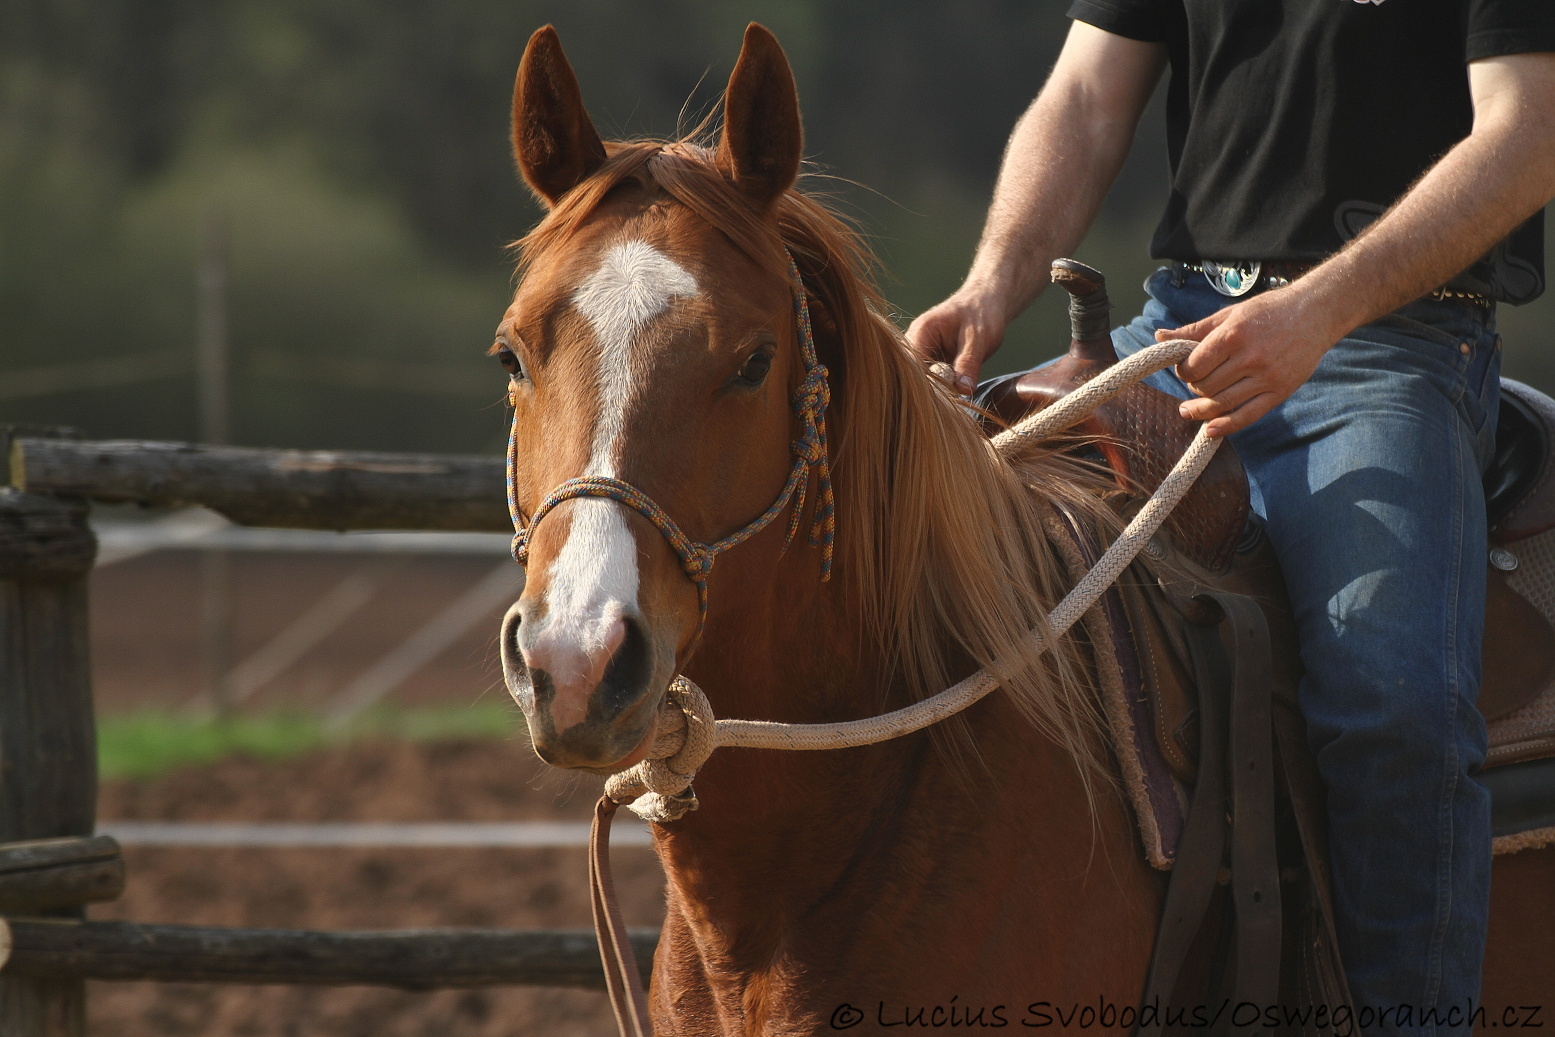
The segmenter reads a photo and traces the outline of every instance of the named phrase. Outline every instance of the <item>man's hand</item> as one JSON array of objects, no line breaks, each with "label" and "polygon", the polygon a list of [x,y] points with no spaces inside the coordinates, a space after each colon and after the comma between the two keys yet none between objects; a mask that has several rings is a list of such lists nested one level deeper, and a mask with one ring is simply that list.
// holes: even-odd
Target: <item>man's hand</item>
[{"label": "man's hand", "polygon": [[1000,345],[1008,325],[1046,286],[1052,261],[1076,249],[1127,155],[1140,116],[1167,63],[1167,45],[1132,40],[1074,20],[1063,49],[1041,93],[1018,122],[1007,147],[983,234],[965,284],[946,300],[919,316],[907,331],[908,345],[940,374],[960,393],[972,394],[983,363]]},{"label": "man's hand", "polygon": [[1183,402],[1178,410],[1184,418],[1209,422],[1207,432],[1212,437],[1224,436],[1248,427],[1286,399],[1309,378],[1326,352],[1346,333],[1315,312],[1309,296],[1296,285],[1257,296],[1221,310],[1200,321],[1172,331],[1157,331],[1156,340],[1187,339],[1201,343],[1176,367],[1179,378],[1201,398]]},{"label": "man's hand", "polygon": [[918,316],[907,329],[906,337],[909,347],[960,394],[970,395],[975,391],[982,365],[1001,345],[1007,324],[1002,304],[984,294],[964,289]]}]

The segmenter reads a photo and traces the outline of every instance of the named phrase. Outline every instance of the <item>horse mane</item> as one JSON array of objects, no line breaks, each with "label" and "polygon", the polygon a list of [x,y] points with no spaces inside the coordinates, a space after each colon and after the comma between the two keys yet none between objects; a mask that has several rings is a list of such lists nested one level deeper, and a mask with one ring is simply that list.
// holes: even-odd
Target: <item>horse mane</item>
[{"label": "horse mane", "polygon": [[[1069,588],[1067,570],[1043,530],[1043,519],[1058,509],[1087,529],[1117,529],[1117,520],[1102,499],[1111,482],[1055,444],[1035,444],[1012,460],[995,451],[965,405],[932,379],[906,347],[873,280],[876,259],[860,235],[820,199],[792,188],[776,202],[776,222],[762,217],[717,167],[713,150],[694,140],[608,143],[604,165],[564,196],[532,232],[516,244],[521,272],[536,256],[564,241],[623,183],[662,190],[712,224],[761,266],[787,279],[786,249],[794,257],[811,298],[818,347],[833,377],[832,460],[837,503],[836,572],[865,636],[884,647],[899,684],[913,701],[936,693],[980,666],[993,672],[1022,714],[1075,758],[1086,781],[1107,773],[1099,732],[1104,728],[1083,650],[1074,638],[1057,639],[1054,651],[1042,657],[1030,630],[1052,642],[1045,614]],[[960,716],[935,727],[936,740],[956,758],[977,751]]]}]

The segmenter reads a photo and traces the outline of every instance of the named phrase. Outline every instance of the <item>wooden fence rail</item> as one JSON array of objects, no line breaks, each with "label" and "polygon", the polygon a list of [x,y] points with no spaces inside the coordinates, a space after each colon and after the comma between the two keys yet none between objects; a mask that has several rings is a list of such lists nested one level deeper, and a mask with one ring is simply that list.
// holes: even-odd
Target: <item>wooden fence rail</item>
[{"label": "wooden fence rail", "polygon": [[[605,989],[598,945],[592,931],[519,931],[464,929],[334,932],[60,920],[10,919],[0,923],[9,933],[10,952],[4,974],[45,978],[327,985],[375,985],[417,990],[500,985],[527,985]],[[646,984],[658,933],[652,929],[630,932]]]},{"label": "wooden fence rail", "polygon": [[242,525],[324,529],[402,529],[512,532],[505,504],[504,462],[498,457],[259,449],[132,441],[89,442],[23,437],[11,440],[10,484],[27,492],[161,506],[203,505]]},{"label": "wooden fence rail", "polygon": [[[97,787],[95,730],[89,669],[87,578],[98,547],[87,522],[88,500],[211,507],[239,524],[325,529],[395,529],[509,531],[500,458],[260,450],[164,443],[70,441],[0,428],[0,508],[0,915],[0,982],[0,1037],[83,1037],[85,978],[389,985],[412,988],[509,984],[602,987],[599,951],[591,933],[566,931],[414,930],[391,932],[311,932],[84,921],[82,904],[118,895],[124,865],[113,839],[93,836]],[[638,930],[631,935],[645,971],[650,968],[657,934]]]},{"label": "wooden fence rail", "polygon": [[0,845],[0,913],[21,913],[78,906],[85,903],[114,900],[122,893],[125,875],[124,863],[116,839],[106,836],[19,841]]}]

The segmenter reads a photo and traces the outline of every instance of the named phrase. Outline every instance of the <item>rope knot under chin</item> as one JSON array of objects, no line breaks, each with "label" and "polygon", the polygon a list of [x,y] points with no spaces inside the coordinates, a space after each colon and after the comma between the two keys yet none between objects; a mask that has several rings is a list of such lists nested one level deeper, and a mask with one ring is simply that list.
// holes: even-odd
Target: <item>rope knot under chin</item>
[{"label": "rope knot under chin", "polygon": [[632,811],[645,820],[660,824],[676,820],[699,806],[690,784],[716,746],[716,722],[710,705],[701,689],[681,675],[671,684],[661,705],[654,744],[646,760],[608,778],[605,789],[606,796],[614,802],[627,804]]}]

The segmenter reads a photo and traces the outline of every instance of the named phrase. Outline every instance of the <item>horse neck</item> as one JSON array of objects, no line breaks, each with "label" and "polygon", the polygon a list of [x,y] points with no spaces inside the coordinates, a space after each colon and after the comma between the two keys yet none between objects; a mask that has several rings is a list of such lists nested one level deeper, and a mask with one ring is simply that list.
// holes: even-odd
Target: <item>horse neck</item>
[{"label": "horse neck", "polygon": [[[867,747],[823,751],[720,749],[706,763],[693,785],[702,807],[666,828],[659,844],[671,885],[689,899],[724,913],[713,929],[726,934],[782,911],[781,903],[812,903],[855,872],[878,873],[877,861],[899,858],[898,845],[932,839],[983,841],[982,830],[1002,826],[1013,813],[1081,833],[1075,844],[1083,854],[1091,821],[1072,759],[1035,732],[997,692],[964,715],[974,758],[962,769],[927,730]],[[785,553],[751,542],[758,549],[724,560],[723,602],[716,602],[704,643],[687,674],[707,692],[716,716],[796,723],[833,722],[871,716],[908,704],[909,698],[875,640],[859,627],[845,585],[820,582],[813,550],[796,543]],[[1040,804],[1027,800],[1033,787],[1045,789]],[[867,911],[871,899],[860,897],[851,906]]]}]

